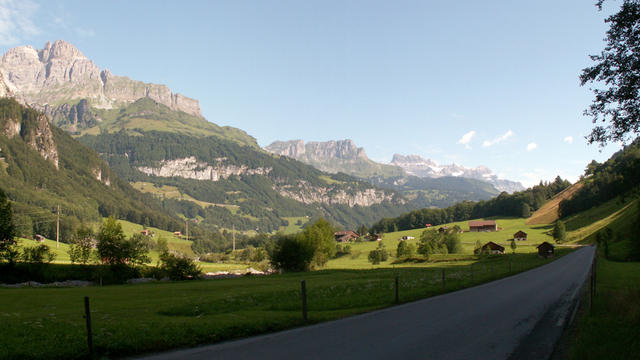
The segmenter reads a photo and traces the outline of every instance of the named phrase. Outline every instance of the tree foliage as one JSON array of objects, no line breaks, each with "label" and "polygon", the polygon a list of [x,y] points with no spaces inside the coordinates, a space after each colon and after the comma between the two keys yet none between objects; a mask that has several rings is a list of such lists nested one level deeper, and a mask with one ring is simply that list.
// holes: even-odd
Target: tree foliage
[{"label": "tree foliage", "polygon": [[382,242],[380,242],[377,247],[376,249],[370,251],[368,255],[368,261],[375,265],[388,260],[389,255],[387,250]]},{"label": "tree foliage", "polygon": [[400,241],[398,244],[396,251],[396,257],[399,258],[411,258],[414,254],[416,250],[415,244],[411,244],[406,241]]},{"label": "tree foliage", "polygon": [[565,240],[566,238],[566,230],[564,222],[560,220],[557,220],[554,225],[552,232],[553,237],[556,242],[561,242]]},{"label": "tree foliage", "polygon": [[95,237],[91,228],[84,225],[81,225],[76,231],[72,240],[69,246],[68,254],[72,263],[77,263],[86,264],[95,256],[95,252],[94,248],[95,244]]},{"label": "tree foliage", "polygon": [[16,235],[16,230],[12,218],[13,213],[12,208],[4,192],[0,188],[0,259],[8,259],[12,257],[11,254],[14,250],[12,248],[16,243],[15,237]]},{"label": "tree foliage", "polygon": [[147,255],[149,247],[148,243],[142,234],[137,234],[127,240],[120,224],[112,217],[106,219],[100,228],[97,235],[97,249],[102,262],[111,265],[137,265],[151,262]]},{"label": "tree foliage", "polygon": [[[580,76],[581,85],[594,83],[598,86],[591,89],[596,97],[584,114],[591,117],[595,125],[587,139],[591,143],[598,143],[603,146],[607,143],[619,141],[625,142],[639,134],[640,126],[640,0],[623,0],[620,10],[616,13],[608,17],[605,21],[610,27],[606,34],[606,44],[604,50],[600,54],[589,56],[596,64],[583,70]],[[601,9],[604,0],[599,0],[597,6]]]}]

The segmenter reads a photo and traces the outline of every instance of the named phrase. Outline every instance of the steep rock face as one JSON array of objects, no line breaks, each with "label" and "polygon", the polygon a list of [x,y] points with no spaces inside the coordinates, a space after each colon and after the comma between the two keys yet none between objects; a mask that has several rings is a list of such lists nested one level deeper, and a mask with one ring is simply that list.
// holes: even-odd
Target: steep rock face
[{"label": "steep rock face", "polygon": [[374,176],[397,176],[402,175],[402,170],[394,166],[376,163],[368,158],[364,149],[357,147],[355,143],[349,139],[344,140],[321,142],[309,142],[305,144],[302,140],[281,141],[277,141],[264,148],[266,150],[277,155],[290,157],[313,166],[323,171],[334,173],[341,172],[361,178],[368,178]]},{"label": "steep rock face", "polygon": [[329,159],[337,159],[355,162],[358,160],[368,160],[365,150],[357,147],[353,141],[349,139],[344,140],[321,142],[308,142],[306,145],[302,140],[280,141],[276,141],[264,149],[276,154],[293,158],[305,162],[312,162],[325,161]]},{"label": "steep rock face", "polygon": [[165,85],[149,84],[114,75],[107,70],[102,71],[71,44],[58,39],[54,44],[47,43],[43,49],[37,50],[30,46],[22,46],[11,49],[5,53],[0,62],[0,73],[7,85],[15,94],[24,98],[26,102],[41,110],[44,104],[51,106],[76,99],[89,99],[92,105],[99,108],[109,108],[118,107],[144,97],[148,97],[175,110],[202,117],[198,101],[173,93]]},{"label": "steep rock face", "polygon": [[342,204],[350,207],[359,206],[369,206],[381,203],[385,201],[391,202],[394,201],[404,204],[406,202],[402,199],[396,199],[392,193],[388,193],[383,190],[370,188],[368,189],[354,191],[349,193],[343,189],[338,189],[313,186],[305,181],[301,181],[296,185],[275,185],[273,189],[283,196],[296,200],[305,204],[320,203],[331,205]]},{"label": "steep rock face", "polygon": [[475,168],[466,168],[456,164],[444,165],[440,165],[429,159],[425,159],[418,155],[406,155],[394,154],[391,164],[401,167],[407,174],[419,177],[437,178],[447,176],[465,177],[484,181],[494,185],[495,188],[501,191],[506,191],[510,193],[526,189],[520,183],[508,180],[500,179],[488,168],[484,166],[479,166]]},{"label": "steep rock face", "polygon": [[242,164],[242,166],[223,164],[224,158],[217,159],[219,163],[212,165],[205,162],[200,162],[193,156],[186,158],[160,161],[156,167],[137,167],[138,170],[148,175],[163,177],[180,177],[190,179],[216,181],[227,178],[231,176],[250,175],[267,175],[272,170],[269,168],[260,168],[250,169]]},{"label": "steep rock face", "polygon": [[63,104],[59,106],[55,106],[45,105],[41,110],[55,123],[59,126],[72,131],[75,131],[79,128],[87,128],[92,126],[101,121],[95,117],[91,111],[91,107],[86,99],[82,99],[78,103],[73,105],[67,104]]},{"label": "steep rock face", "polygon": [[59,158],[57,148],[53,136],[52,130],[48,120],[43,113],[34,122],[30,122],[28,126],[23,124],[21,121],[10,118],[5,122],[3,132],[8,138],[12,138],[19,136],[41,155],[44,159],[50,161],[57,169],[59,166]]}]

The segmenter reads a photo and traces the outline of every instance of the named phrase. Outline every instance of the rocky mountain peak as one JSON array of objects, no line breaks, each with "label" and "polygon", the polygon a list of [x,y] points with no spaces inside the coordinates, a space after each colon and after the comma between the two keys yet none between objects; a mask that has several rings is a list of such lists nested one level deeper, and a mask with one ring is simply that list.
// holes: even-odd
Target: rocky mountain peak
[{"label": "rocky mountain peak", "polygon": [[4,54],[0,63],[0,72],[7,86],[13,89],[14,94],[23,98],[26,103],[41,111],[46,104],[56,104],[74,102],[78,99],[86,99],[96,108],[120,108],[141,98],[148,97],[172,109],[202,117],[198,101],[172,92],[165,85],[150,84],[111,74],[107,69],[103,71],[74,46],[62,40],[57,40],[53,43],[47,42],[43,49],[37,50],[31,46],[20,46],[9,50]]}]

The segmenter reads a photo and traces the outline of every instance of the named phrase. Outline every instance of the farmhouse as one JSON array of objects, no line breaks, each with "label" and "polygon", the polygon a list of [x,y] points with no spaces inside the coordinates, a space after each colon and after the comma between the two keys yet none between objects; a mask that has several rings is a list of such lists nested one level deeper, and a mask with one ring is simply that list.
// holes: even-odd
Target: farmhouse
[{"label": "farmhouse", "polygon": [[35,240],[39,242],[43,242],[45,241],[45,237],[41,235],[37,234],[36,236],[35,234]]},{"label": "farmhouse", "polygon": [[496,222],[492,220],[488,220],[486,221],[470,221],[469,224],[469,228],[471,232],[494,232],[498,230]]},{"label": "farmhouse", "polygon": [[551,244],[547,242],[543,242],[543,243],[537,246],[539,256],[543,257],[547,257],[555,255],[554,254],[554,245]]},{"label": "farmhouse", "polygon": [[141,234],[146,235],[144,236],[149,236],[151,235],[151,231],[147,229],[143,229],[141,232]]},{"label": "farmhouse", "polygon": [[180,231],[176,231],[172,234],[179,237],[183,236],[182,235],[182,233]]},{"label": "farmhouse", "polygon": [[514,240],[519,241],[526,241],[527,239],[527,233],[524,232],[520,230],[514,234]]},{"label": "farmhouse", "polygon": [[477,249],[473,252],[476,254],[482,253],[483,254],[504,254],[505,248],[502,246],[490,241],[484,245],[479,249]]},{"label": "farmhouse", "polygon": [[410,240],[415,239],[415,237],[409,236],[403,236],[402,235],[401,240]]},{"label": "farmhouse", "polygon": [[352,240],[359,238],[359,234],[353,231],[349,230],[347,231],[342,231],[336,232],[334,233],[334,237],[337,242],[348,242]]}]

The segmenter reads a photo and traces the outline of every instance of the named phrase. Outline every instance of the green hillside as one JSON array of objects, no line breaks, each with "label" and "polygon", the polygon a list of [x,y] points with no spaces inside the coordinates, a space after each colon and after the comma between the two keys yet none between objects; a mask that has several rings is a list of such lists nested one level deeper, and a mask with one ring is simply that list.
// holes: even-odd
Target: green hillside
[{"label": "green hillside", "polygon": [[[234,225],[237,230],[247,231],[272,232],[288,225],[287,218],[306,216],[312,218],[323,217],[346,228],[354,228],[361,224],[371,224],[381,216],[395,216],[414,207],[395,191],[378,189],[368,183],[344,174],[328,174],[290,158],[273,156],[257,149],[213,136],[196,137],[183,134],[155,131],[139,131],[135,134],[123,130],[116,133],[103,133],[99,135],[84,135],[78,139],[101,154],[121,177],[134,184],[153,184],[143,190],[154,194],[161,200],[164,207],[186,218],[195,218],[202,220],[201,224],[220,230],[230,230]],[[210,169],[221,174],[229,172],[234,175],[222,175],[211,178],[209,172],[200,173],[204,178],[200,179],[181,176],[157,176],[142,172],[141,168],[156,169],[171,160],[182,161],[193,158],[198,163],[185,171],[189,174]],[[360,199],[368,205],[357,205],[352,202]],[[170,196],[169,189],[174,191]]]},{"label": "green hillside", "polygon": [[[96,221],[104,216],[112,216],[169,229],[180,226],[179,220],[161,208],[161,204],[151,196],[142,194],[120,179],[94,151],[79,143],[57,127],[48,125],[46,118],[40,113],[24,107],[10,99],[0,99],[0,130],[16,126],[20,128],[19,134],[0,132],[0,185],[13,203],[14,219],[21,236],[31,237],[36,233],[55,239],[55,222],[58,205],[60,209],[61,235],[64,241],[71,236],[73,230],[82,222]],[[52,159],[46,160],[39,150],[51,156],[57,153],[58,169]]]},{"label": "green hillside", "polygon": [[212,136],[232,141],[242,145],[258,147],[255,139],[239,129],[227,126],[221,127],[200,117],[173,110],[146,97],[139,99],[123,108],[107,109],[90,108],[87,115],[90,119],[84,122],[85,126],[76,125],[74,130],[66,117],[60,116],[55,118],[54,122],[66,130],[72,131],[76,135],[91,134],[95,135],[104,132],[117,132],[123,129],[134,134],[138,131],[160,131],[184,134],[192,136]]}]

